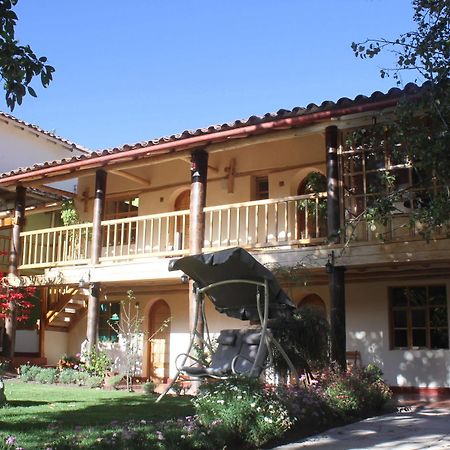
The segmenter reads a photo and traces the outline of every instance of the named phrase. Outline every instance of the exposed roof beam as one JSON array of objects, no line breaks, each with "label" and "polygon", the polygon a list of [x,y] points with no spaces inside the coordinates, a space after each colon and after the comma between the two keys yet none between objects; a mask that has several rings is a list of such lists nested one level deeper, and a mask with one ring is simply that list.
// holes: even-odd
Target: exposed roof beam
[{"label": "exposed roof beam", "polygon": [[64,197],[68,197],[71,198],[76,197],[76,193],[56,188],[46,185],[41,185],[37,188],[41,191]]},{"label": "exposed roof beam", "polygon": [[148,180],[136,175],[132,174],[129,172],[122,170],[112,170],[111,173],[122,177],[143,185],[146,186],[150,186],[151,182]]}]

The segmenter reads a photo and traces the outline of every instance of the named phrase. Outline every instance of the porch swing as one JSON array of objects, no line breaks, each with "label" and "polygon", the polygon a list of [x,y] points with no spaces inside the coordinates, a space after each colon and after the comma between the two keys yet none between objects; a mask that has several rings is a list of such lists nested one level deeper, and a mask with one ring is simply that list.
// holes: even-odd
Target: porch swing
[{"label": "porch swing", "polygon": [[[275,347],[287,363],[293,377],[299,382],[298,372],[281,345],[273,336],[271,328],[279,326],[292,316],[295,306],[287,295],[281,288],[272,272],[262,265],[246,251],[239,247],[215,252],[188,256],[170,262],[169,271],[181,270],[194,281],[195,297],[195,319],[191,332],[188,350],[176,358],[176,375],[158,398],[157,402],[162,399],[183,374],[193,380],[206,378],[226,379],[232,376],[243,376],[258,378],[265,369],[273,366],[273,351]],[[256,328],[222,330],[217,338],[217,348],[213,348],[206,315],[204,298],[206,294],[218,312],[232,318],[259,323]],[[207,366],[193,354],[197,341],[211,353],[211,362]],[[198,333],[199,320],[204,322],[204,336]]]}]

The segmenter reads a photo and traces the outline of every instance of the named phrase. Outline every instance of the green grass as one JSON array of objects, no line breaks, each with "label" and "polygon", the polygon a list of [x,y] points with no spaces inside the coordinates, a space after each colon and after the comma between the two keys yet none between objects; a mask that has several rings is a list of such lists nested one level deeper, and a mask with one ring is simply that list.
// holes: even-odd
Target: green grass
[{"label": "green grass", "polygon": [[109,391],[65,386],[45,385],[26,383],[15,380],[7,380],[5,384],[5,392],[7,399],[7,405],[0,409],[0,436],[15,435],[19,444],[27,450],[44,448],[45,443],[52,441],[57,434],[74,432],[78,427],[95,429],[116,422],[124,422],[130,420],[166,420],[192,414],[193,408],[188,397],[165,397],[160,403],[155,404],[156,397],[137,393],[130,393],[126,391]]}]

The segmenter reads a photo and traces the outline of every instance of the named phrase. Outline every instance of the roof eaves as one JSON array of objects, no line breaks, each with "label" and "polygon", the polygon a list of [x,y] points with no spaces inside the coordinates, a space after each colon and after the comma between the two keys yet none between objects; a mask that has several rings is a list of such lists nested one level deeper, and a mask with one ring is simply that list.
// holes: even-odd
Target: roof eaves
[{"label": "roof eaves", "polygon": [[39,134],[51,139],[55,140],[70,150],[76,150],[82,153],[91,154],[90,150],[82,146],[64,138],[53,133],[45,130],[36,125],[26,122],[15,117],[10,114],[0,111],[0,116],[6,124],[10,121],[28,130]]}]

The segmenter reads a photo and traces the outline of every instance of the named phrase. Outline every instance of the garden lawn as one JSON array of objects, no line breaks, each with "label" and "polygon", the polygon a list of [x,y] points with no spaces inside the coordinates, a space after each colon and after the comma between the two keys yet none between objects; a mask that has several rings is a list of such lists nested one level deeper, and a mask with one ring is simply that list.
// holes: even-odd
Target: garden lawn
[{"label": "garden lawn", "polygon": [[130,420],[153,420],[162,421],[192,414],[193,410],[189,397],[165,397],[160,403],[155,404],[156,396],[124,391],[109,391],[58,385],[46,385],[30,383],[24,383],[18,380],[7,380],[5,384],[5,392],[7,399],[7,405],[0,409],[0,436],[15,435],[19,444],[27,450],[45,448],[45,444],[53,440],[59,434],[72,433],[76,430],[90,428],[95,433],[97,427],[106,426],[112,423],[123,422]]}]

